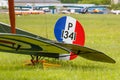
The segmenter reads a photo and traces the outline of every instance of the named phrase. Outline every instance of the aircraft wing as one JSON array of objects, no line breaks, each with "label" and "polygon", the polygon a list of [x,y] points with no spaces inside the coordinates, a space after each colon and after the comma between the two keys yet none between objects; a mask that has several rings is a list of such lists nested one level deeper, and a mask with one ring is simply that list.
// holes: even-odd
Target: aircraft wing
[{"label": "aircraft wing", "polygon": [[[3,32],[1,33],[0,34],[0,51],[7,52],[22,54],[32,55],[36,55],[48,57],[58,57],[59,54],[67,54],[65,53],[69,54],[65,56],[71,56],[69,55],[70,51],[79,55],[80,56],[90,60],[105,62],[111,63],[115,63],[115,61],[114,60],[103,53],[86,47],[83,47],[76,45],[71,44],[57,43],[45,38],[43,38],[28,32],[23,30],[17,29],[17,33],[16,35],[14,34],[7,34],[5,33],[10,33],[10,29],[9,25],[3,24],[5,23],[0,23],[0,32]],[[27,36],[24,36],[25,35]],[[40,54],[41,53],[43,54]]]},{"label": "aircraft wing", "polygon": [[64,54],[69,53],[69,52],[70,51],[65,48],[55,44],[47,41],[43,39],[39,39],[32,37],[24,35],[5,33],[0,33],[0,51],[13,53],[20,54],[35,55],[43,56],[50,57],[48,56],[53,57],[57,57],[55,56],[59,54],[58,53]]},{"label": "aircraft wing", "polygon": [[85,47],[77,45],[71,44],[60,43],[56,43],[56,44],[66,48],[70,50],[72,50],[70,51],[82,57],[90,60],[104,62],[111,63],[115,63],[115,60],[114,60],[108,56],[103,53],[96,50]]},{"label": "aircraft wing", "polygon": [[[6,40],[2,38],[0,38],[0,47],[0,51],[6,52],[19,54],[34,55],[42,56],[47,57],[55,58],[66,57],[64,56],[60,56],[65,53],[66,54],[69,54],[70,52],[62,48],[63,49],[62,53],[60,50],[56,49],[56,48],[58,48],[62,49],[60,48],[62,47],[55,44],[54,43],[54,42],[50,40],[39,36],[26,31],[18,28],[16,28],[16,31],[17,35],[13,35],[9,33],[11,33],[11,29],[10,26],[4,23],[1,23],[0,21],[0,37],[3,35],[5,39],[6,38],[9,36],[10,37],[11,35],[11,38],[10,38]],[[24,38],[24,37],[28,38],[28,35],[30,40],[31,40],[31,36],[33,40],[34,38],[34,40],[32,44],[31,45],[31,41],[25,41]],[[38,44],[34,43],[36,40],[36,38],[38,42],[39,40],[39,45],[38,47],[34,49],[33,48],[33,47],[32,46],[37,45],[38,45]],[[14,40],[15,36],[23,37],[20,39],[22,40]],[[47,43],[43,45],[47,45],[49,46],[43,47],[44,46],[40,44],[40,42],[44,42]],[[18,47],[18,51],[17,48],[15,51],[15,41],[17,41],[16,48]],[[29,46],[24,47],[22,47],[26,45],[25,43],[27,42],[28,43],[27,45]],[[48,50],[46,50],[40,50],[41,47]],[[25,42],[24,44],[20,43],[21,41],[24,42]],[[51,47],[50,51],[49,49],[48,51],[49,48]],[[52,46],[55,46],[53,47],[52,47],[51,46],[52,43]],[[64,53],[64,50],[66,51]],[[12,43],[11,41],[12,38]],[[66,55],[69,56],[71,55]],[[20,44],[18,44],[19,42]],[[49,43],[50,45],[48,45]],[[23,45],[21,46],[19,45]],[[31,49],[30,47],[31,47],[32,47]],[[56,47],[55,49],[54,47],[55,47]],[[23,36],[24,35],[26,36]]]}]

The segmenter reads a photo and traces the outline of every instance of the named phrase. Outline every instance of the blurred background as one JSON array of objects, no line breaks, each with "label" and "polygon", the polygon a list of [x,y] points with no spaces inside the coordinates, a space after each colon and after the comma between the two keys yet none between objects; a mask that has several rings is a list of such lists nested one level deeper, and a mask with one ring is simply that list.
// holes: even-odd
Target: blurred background
[{"label": "blurred background", "polygon": [[[120,14],[120,0],[15,0],[15,8],[16,12],[15,10],[16,15],[20,15],[33,14],[112,14],[110,13],[114,14],[118,14],[116,15]],[[7,12],[8,6],[8,0],[0,0],[0,13]]]}]

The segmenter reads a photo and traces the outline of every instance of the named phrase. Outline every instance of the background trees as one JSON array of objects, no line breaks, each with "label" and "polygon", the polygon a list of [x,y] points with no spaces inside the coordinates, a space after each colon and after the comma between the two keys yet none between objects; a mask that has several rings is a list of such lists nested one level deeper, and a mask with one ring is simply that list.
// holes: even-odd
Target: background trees
[{"label": "background trees", "polygon": [[107,4],[111,4],[111,0],[61,0],[62,3],[80,3],[84,4],[82,3],[89,4],[95,4],[99,5],[100,4],[104,5]]},{"label": "background trees", "polygon": [[79,0],[61,0],[62,3],[78,3]]}]

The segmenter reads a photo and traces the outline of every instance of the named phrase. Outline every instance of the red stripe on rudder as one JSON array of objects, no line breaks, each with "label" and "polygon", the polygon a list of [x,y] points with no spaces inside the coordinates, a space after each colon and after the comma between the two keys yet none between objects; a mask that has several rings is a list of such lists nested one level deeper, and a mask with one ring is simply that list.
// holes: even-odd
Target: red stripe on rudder
[{"label": "red stripe on rudder", "polygon": [[76,34],[76,40],[72,42],[74,43],[72,44],[77,44],[83,46],[84,46],[85,40],[85,33],[83,28],[81,24],[77,21],[76,22],[76,26],[75,30]]},{"label": "red stripe on rudder", "polygon": [[76,58],[77,58],[78,55],[74,54],[75,53],[70,52],[70,60],[72,60]]},{"label": "red stripe on rudder", "polygon": [[[83,28],[81,24],[77,21],[76,22],[76,26],[75,30],[76,34],[76,38],[74,42],[73,40],[73,44],[75,44],[79,45],[84,46],[85,40],[85,33]],[[71,52],[70,54],[71,56],[70,55],[70,60],[72,60],[76,58],[77,58],[78,55],[75,54]]]}]

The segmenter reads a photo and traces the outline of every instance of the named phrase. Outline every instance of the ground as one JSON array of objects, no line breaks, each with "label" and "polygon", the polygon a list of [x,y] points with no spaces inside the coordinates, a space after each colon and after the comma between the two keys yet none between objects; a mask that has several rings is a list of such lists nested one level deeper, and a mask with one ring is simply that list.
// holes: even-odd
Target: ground
[{"label": "ground", "polygon": [[[61,65],[61,67],[59,67],[43,68],[41,64],[39,64],[35,66],[28,66],[24,65],[26,60],[29,60],[30,58],[29,56],[23,55],[13,54],[0,52],[0,80],[116,80],[120,79],[120,54],[119,56],[120,48],[120,27],[119,23],[120,19],[120,15],[100,15],[80,14],[72,15],[74,14],[70,15],[67,15],[78,19],[83,26],[85,30],[86,34],[86,41],[85,46],[104,52],[107,55],[111,57],[116,60],[116,64],[112,64],[97,62],[84,59],[80,57],[72,61],[60,61],[52,59],[44,58],[50,62],[55,63],[57,63]],[[16,16],[16,23],[17,27],[31,32],[41,36],[46,37],[50,39],[55,40],[55,39],[53,31],[54,26],[57,19],[64,15],[57,14],[55,15],[44,14],[42,15],[32,15]],[[9,23],[8,16],[9,15],[4,14],[0,14],[0,22],[2,22]]]}]

